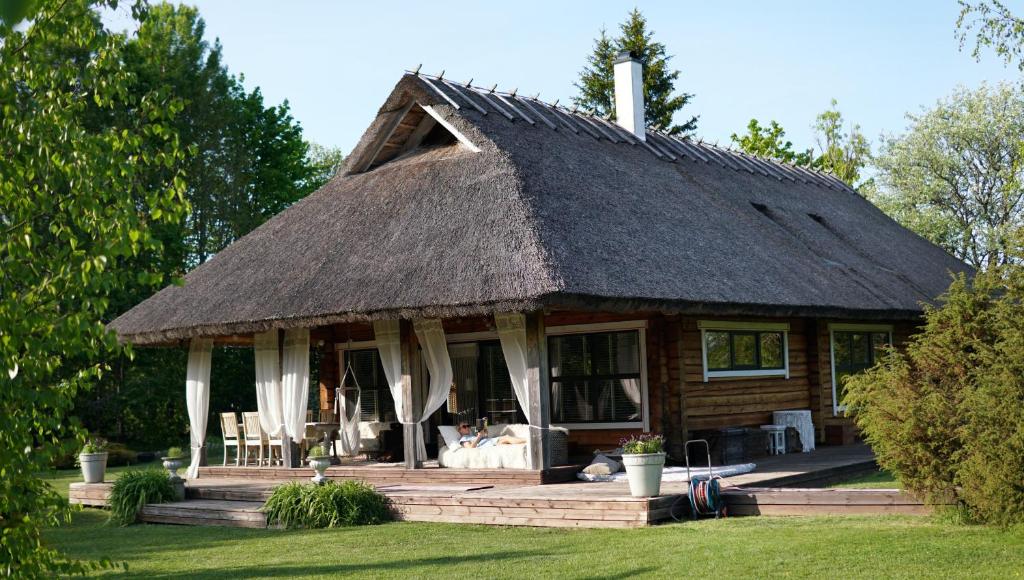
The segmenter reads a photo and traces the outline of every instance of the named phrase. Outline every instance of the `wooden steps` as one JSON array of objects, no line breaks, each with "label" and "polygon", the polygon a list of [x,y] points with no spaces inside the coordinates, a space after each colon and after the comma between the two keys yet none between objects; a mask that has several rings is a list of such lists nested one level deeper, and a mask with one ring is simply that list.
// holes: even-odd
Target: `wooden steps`
[{"label": "wooden steps", "polygon": [[763,487],[722,489],[722,496],[727,506],[729,515],[764,515],[781,516],[804,515],[882,515],[886,514],[925,515],[932,513],[932,508],[896,489],[761,488]]},{"label": "wooden steps", "polygon": [[264,502],[242,501],[230,501],[195,499],[187,501],[158,504],[148,504],[142,507],[139,517],[140,521],[150,523],[173,524],[199,526],[215,526],[257,528],[266,528],[266,517],[260,510]]}]

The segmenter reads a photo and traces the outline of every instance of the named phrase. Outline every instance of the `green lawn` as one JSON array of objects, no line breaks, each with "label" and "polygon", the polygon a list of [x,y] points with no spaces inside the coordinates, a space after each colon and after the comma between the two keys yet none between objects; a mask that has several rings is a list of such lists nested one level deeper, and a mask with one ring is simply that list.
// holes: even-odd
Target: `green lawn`
[{"label": "green lawn", "polygon": [[884,470],[880,470],[874,473],[844,481],[829,487],[844,488],[893,489],[900,489],[902,487],[892,474]]},{"label": "green lawn", "polygon": [[[573,530],[406,523],[347,529],[294,531],[140,525],[120,529],[107,524],[105,511],[88,509],[77,514],[70,525],[46,531],[45,540],[79,559],[107,557],[128,563],[128,576],[159,578],[310,578],[339,576],[476,578],[539,577],[596,578],[628,575],[710,577],[985,577],[996,578],[1021,577],[1024,572],[1024,527],[1010,530],[942,523],[930,518],[894,517],[735,518],[665,525],[640,530]],[[78,477],[64,473],[52,481],[63,487]]]}]

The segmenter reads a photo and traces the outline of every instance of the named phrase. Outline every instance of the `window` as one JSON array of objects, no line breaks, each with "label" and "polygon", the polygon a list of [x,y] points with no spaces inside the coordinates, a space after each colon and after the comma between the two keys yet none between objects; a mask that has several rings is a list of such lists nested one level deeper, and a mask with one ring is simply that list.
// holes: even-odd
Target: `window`
[{"label": "window", "polygon": [[552,407],[552,424],[588,424],[593,427],[641,425],[644,420],[644,401],[642,367],[642,334],[639,330],[548,336],[548,345]]},{"label": "window", "polygon": [[[350,365],[360,388],[361,400],[361,421],[389,421],[395,418],[394,403],[380,359],[378,350],[374,348],[362,350],[346,350],[341,360],[341,376],[344,376],[345,369]],[[348,378],[342,387],[350,388],[356,385]],[[345,395],[354,401],[356,395],[354,391],[347,391]]]},{"label": "window", "polygon": [[518,423],[523,415],[519,413],[517,401],[512,384],[511,379],[500,343],[496,342],[480,343],[480,355],[478,361],[478,379],[481,386],[480,399],[480,407],[483,411],[481,417],[487,417],[491,424],[508,423]]},{"label": "window", "polygon": [[845,395],[845,382],[848,377],[873,367],[877,360],[891,342],[891,328],[883,326],[871,326],[859,327],[847,325],[833,325],[831,329],[833,390],[833,405],[835,415],[846,409],[841,403]]},{"label": "window", "polygon": [[701,328],[705,383],[709,378],[752,376],[788,376],[788,325],[769,323],[740,323],[709,321],[703,321],[698,325]]}]

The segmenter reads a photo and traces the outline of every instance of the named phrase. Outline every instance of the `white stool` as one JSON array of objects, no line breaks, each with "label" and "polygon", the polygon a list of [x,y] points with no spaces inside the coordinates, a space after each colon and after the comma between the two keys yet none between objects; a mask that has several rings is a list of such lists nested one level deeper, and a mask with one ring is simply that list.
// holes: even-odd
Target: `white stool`
[{"label": "white stool", "polygon": [[786,454],[786,447],[785,436],[786,426],[782,425],[761,425],[760,428],[768,433],[768,453],[772,455]]}]

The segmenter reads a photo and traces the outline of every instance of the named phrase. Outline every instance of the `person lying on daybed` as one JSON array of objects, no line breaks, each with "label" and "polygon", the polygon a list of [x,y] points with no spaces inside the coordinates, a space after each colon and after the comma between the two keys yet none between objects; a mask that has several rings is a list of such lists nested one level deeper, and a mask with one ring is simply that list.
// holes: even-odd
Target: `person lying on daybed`
[{"label": "person lying on daybed", "polygon": [[505,445],[526,444],[526,439],[509,436],[502,436],[495,438],[487,437],[487,430],[482,430],[474,436],[471,432],[469,423],[459,423],[458,430],[460,437],[459,443],[461,447],[470,448],[483,448],[495,445]]}]

